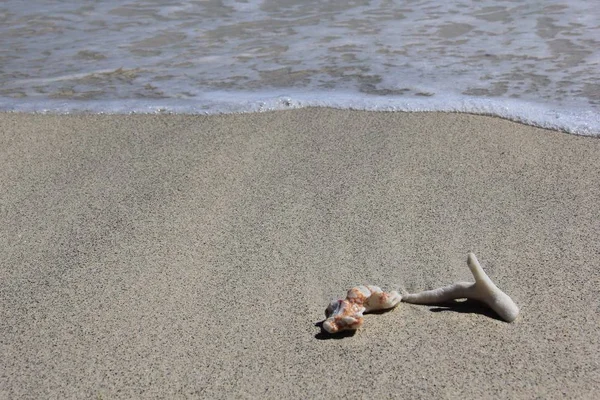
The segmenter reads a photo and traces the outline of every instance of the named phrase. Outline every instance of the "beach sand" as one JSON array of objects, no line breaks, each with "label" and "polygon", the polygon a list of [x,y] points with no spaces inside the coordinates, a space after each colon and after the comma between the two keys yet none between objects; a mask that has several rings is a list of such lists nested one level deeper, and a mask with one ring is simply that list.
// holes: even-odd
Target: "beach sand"
[{"label": "beach sand", "polygon": [[[156,115],[0,115],[0,398],[346,398],[594,398],[600,383],[600,140],[544,130],[491,117],[436,113],[384,113],[319,109],[306,109],[242,115],[210,116]],[[447,307],[401,304],[391,312],[366,316],[364,326],[352,336],[328,337],[318,327],[328,303],[356,284],[373,284],[389,290],[401,288],[411,292],[472,279],[465,260],[469,251],[475,252],[490,277],[521,306],[521,315],[510,325],[471,303]]]}]

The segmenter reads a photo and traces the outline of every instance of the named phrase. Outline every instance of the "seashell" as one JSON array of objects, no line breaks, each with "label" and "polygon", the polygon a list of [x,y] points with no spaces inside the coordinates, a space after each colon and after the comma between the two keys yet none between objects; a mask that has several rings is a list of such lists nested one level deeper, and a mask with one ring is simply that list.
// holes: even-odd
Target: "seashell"
[{"label": "seashell", "polygon": [[378,286],[358,286],[353,288],[348,291],[346,299],[335,300],[330,303],[325,312],[327,318],[323,323],[323,328],[330,333],[334,333],[346,330],[357,330],[363,323],[363,313],[373,311],[391,309],[401,302],[402,298],[398,292],[394,291],[388,293],[383,291]]}]

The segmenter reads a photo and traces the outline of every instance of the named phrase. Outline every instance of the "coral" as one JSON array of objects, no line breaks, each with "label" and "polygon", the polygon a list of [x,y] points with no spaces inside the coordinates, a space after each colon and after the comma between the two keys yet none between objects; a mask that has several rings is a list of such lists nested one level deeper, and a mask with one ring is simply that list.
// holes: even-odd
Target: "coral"
[{"label": "coral", "polygon": [[475,283],[465,282],[459,282],[440,288],[413,294],[404,294],[402,298],[403,302],[418,304],[439,304],[451,300],[467,298],[477,300],[484,303],[493,310],[503,319],[508,322],[514,321],[519,313],[519,308],[509,296],[497,287],[483,270],[476,257],[473,253],[469,253],[467,263],[475,279]]}]

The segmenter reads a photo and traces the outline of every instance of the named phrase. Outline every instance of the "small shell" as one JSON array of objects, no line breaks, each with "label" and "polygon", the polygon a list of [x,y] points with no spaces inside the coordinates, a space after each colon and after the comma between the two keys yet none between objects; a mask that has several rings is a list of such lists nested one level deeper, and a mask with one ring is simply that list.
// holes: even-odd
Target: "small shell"
[{"label": "small shell", "polygon": [[357,286],[348,291],[346,299],[342,300],[332,301],[327,308],[325,313],[327,318],[323,324],[323,328],[330,333],[334,333],[346,330],[356,330],[363,324],[363,312],[389,309],[394,307],[401,301],[401,297],[397,292],[393,291],[388,293],[384,292],[377,286]]}]

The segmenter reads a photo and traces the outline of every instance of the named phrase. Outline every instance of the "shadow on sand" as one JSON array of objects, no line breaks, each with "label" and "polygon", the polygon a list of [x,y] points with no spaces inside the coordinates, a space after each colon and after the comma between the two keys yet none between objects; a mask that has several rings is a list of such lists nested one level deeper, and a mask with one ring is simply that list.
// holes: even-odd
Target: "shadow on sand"
[{"label": "shadow on sand", "polygon": [[468,300],[460,301],[454,300],[446,302],[437,304],[429,304],[430,310],[432,312],[438,312],[451,311],[461,313],[479,314],[504,322],[502,318],[491,309],[484,304],[478,301],[474,300]]}]

